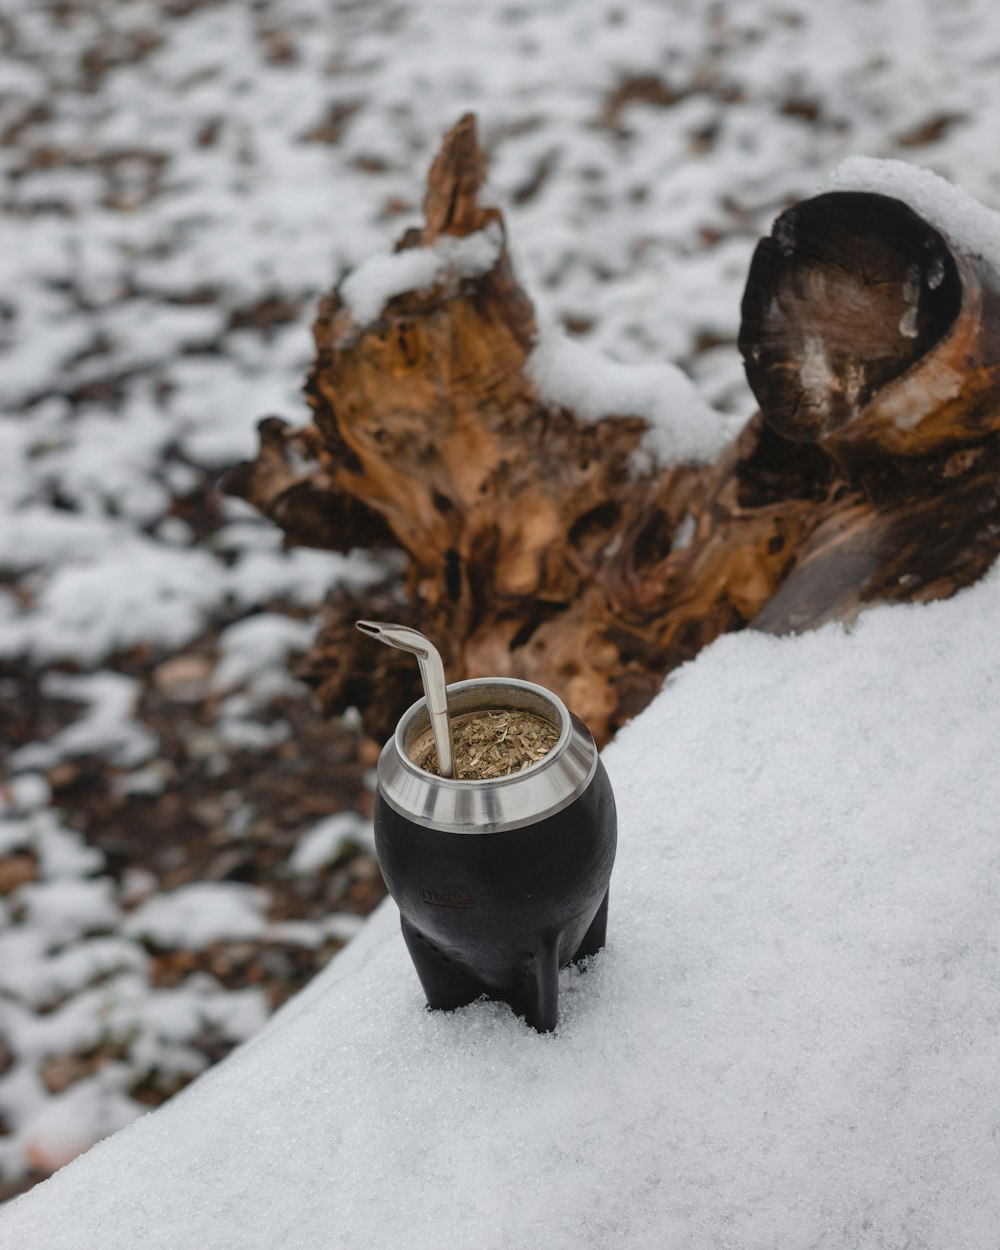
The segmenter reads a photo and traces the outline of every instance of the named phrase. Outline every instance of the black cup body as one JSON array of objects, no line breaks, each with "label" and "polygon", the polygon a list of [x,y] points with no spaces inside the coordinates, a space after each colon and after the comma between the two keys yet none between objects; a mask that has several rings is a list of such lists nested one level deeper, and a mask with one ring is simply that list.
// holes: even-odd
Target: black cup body
[{"label": "black cup body", "polygon": [[[540,790],[546,776],[529,776],[547,765],[545,759],[511,778],[504,778],[499,792],[487,782],[443,782],[430,776],[407,811],[398,786],[384,784],[382,761],[375,810],[376,850],[385,881],[400,909],[403,934],[431,1008],[454,1009],[484,996],[505,1001],[539,1031],[553,1030],[558,1020],[558,969],[597,952],[605,943],[609,884],[616,848],[616,811],[610,783],[587,728],[566,712],[560,745],[576,757],[576,774],[559,779],[560,759],[548,760],[551,784]],[[398,732],[382,754],[405,748],[405,735]],[[444,820],[434,790],[449,786]],[[465,807],[462,787],[479,787]],[[461,694],[482,683],[469,682],[451,688]],[[467,809],[467,826],[454,813]],[[541,693],[565,712],[553,695]],[[484,697],[497,701],[495,689]]]}]

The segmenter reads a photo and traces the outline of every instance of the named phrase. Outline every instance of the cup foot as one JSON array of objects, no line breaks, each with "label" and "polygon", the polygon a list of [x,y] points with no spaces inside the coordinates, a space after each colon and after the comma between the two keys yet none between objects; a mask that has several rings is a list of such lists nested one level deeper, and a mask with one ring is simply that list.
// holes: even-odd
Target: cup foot
[{"label": "cup foot", "polygon": [[489,992],[478,980],[454,963],[420,933],[405,921],[401,920],[402,933],[422,986],[429,1006],[433,1009],[452,1010],[468,1005]]},{"label": "cup foot", "polygon": [[601,904],[580,944],[575,953],[571,962],[576,963],[598,953],[606,943],[609,900],[609,891],[606,891]]},{"label": "cup foot", "polygon": [[[526,956],[523,973],[517,983],[507,991],[487,985],[455,963],[432,942],[406,921],[401,919],[402,933],[430,1008],[438,1010],[453,1010],[466,1006],[483,997],[507,1002],[537,1032],[550,1032],[557,1026],[561,933],[542,934],[535,949]],[[606,938],[609,896],[607,892],[570,962],[574,963],[590,957],[603,948]]]}]

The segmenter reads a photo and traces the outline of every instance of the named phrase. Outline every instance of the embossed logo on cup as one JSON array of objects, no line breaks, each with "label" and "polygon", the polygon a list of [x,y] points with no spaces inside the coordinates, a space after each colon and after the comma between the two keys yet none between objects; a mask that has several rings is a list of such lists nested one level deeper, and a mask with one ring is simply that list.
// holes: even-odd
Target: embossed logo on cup
[{"label": "embossed logo on cup", "polygon": [[422,892],[422,898],[425,903],[436,906],[454,908],[469,909],[475,906],[474,896],[464,891],[436,888],[425,888]]}]

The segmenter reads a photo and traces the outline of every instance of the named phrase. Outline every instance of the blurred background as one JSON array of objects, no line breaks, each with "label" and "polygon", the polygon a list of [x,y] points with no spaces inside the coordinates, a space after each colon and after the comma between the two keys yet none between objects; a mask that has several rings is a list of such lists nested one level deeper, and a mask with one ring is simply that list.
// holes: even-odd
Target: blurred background
[{"label": "blurred background", "polygon": [[735,345],[742,288],[753,247],[782,207],[816,190],[842,157],[860,153],[932,167],[992,207],[1000,204],[1000,12],[992,0],[529,0],[0,0],[0,1083],[0,1200],[11,1197],[177,1090],[247,1037],[346,942],[384,893],[370,845],[371,774],[378,750],[355,717],[324,724],[293,674],[330,587],[372,585],[382,572],[366,553],[286,552],[270,524],[216,489],[221,473],[256,450],[255,422],[266,413],[306,421],[300,389],[311,358],[310,325],[318,295],[418,220],[425,173],[442,135],[466,110],[476,112],[520,275],[543,315],[591,347],[625,361],[680,363],[714,406],[743,415],[753,410]]}]

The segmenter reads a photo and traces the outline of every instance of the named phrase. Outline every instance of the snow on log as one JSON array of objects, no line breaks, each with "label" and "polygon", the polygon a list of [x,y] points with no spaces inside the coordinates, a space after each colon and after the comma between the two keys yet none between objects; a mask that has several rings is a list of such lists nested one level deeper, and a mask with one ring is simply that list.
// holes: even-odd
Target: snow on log
[{"label": "snow on log", "polygon": [[850,463],[895,456],[911,458],[935,454],[992,435],[1000,421],[1000,279],[987,259],[968,253],[898,199],[867,191],[834,191],[797,205],[782,215],[755,255],[744,300],[741,342],[750,383],[771,425],[788,438],[820,442],[835,459]]},{"label": "snow on log", "polygon": [[935,176],[891,162],[851,162],[834,177],[835,189],[789,208],[757,248],[744,297],[740,344],[750,382],[767,422],[789,440],[814,445],[837,467],[830,496],[819,509],[786,580],[756,618],[755,627],[780,632],[849,617],[872,599],[937,599],[980,577],[997,554],[1000,399],[1000,285],[996,267],[1000,238],[995,216]]},{"label": "snow on log", "polygon": [[740,346],[762,411],[739,432],[699,398],[689,380],[672,366],[627,366],[608,361],[540,325],[510,262],[502,213],[481,197],[486,163],[470,116],[447,136],[429,175],[424,228],[407,231],[392,255],[367,261],[322,302],[315,325],[316,357],[306,387],[314,422],[298,431],[272,418],[261,424],[261,454],[229,475],[226,486],[272,516],[291,542],[343,550],[359,545],[400,550],[406,567],[372,599],[335,592],[305,672],[330,715],[357,705],[372,736],[385,738],[416,689],[412,666],[389,651],[376,655],[351,624],[358,615],[405,620],[438,642],[452,680],[489,673],[536,680],[557,692],[603,742],[652,699],[666,674],[722,633],[748,626],[781,633],[851,616],[872,599],[936,599],[979,577],[997,551],[997,284],[985,255],[996,228],[989,213],[954,193],[939,225],[932,210],[942,197],[916,178],[913,207],[897,170],[883,174],[900,194],[878,192],[881,162],[854,171],[861,187],[839,186],[786,212],[756,251],[744,299]]},{"label": "snow on log", "polygon": [[[340,549],[388,536],[406,554],[405,607],[385,614],[408,620],[438,641],[453,679],[486,672],[538,680],[560,692],[603,740],[653,696],[665,667],[661,640],[647,628],[649,577],[688,514],[693,491],[732,433],[731,424],[701,401],[688,379],[674,367],[640,368],[602,360],[550,332],[540,334],[532,304],[515,279],[499,210],[480,201],[486,166],[472,118],[464,118],[447,138],[430,174],[423,230],[407,232],[392,257],[375,257],[353,273],[322,303],[315,327],[317,356],[307,386],[314,424],[301,432],[270,419],[261,425],[261,454],[229,475],[226,488],[252,501],[282,526],[289,540]],[[376,657],[351,627],[356,603],[335,603],[311,658],[310,675],[327,710],[361,706],[373,734],[384,734],[415,691],[410,665],[390,654]],[[682,644],[690,656],[705,639],[691,637]]]}]

